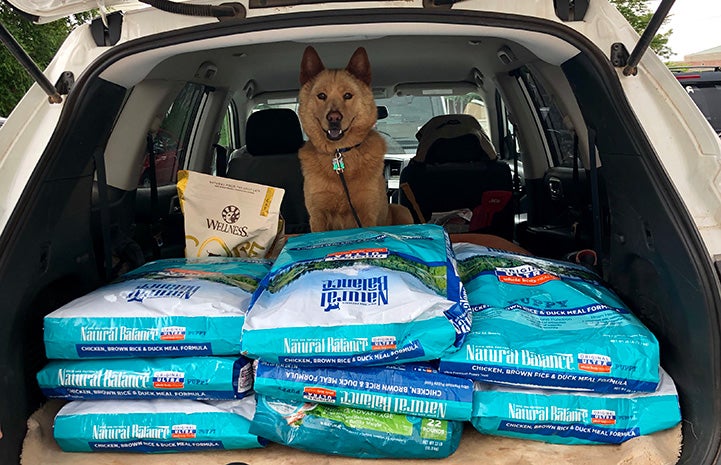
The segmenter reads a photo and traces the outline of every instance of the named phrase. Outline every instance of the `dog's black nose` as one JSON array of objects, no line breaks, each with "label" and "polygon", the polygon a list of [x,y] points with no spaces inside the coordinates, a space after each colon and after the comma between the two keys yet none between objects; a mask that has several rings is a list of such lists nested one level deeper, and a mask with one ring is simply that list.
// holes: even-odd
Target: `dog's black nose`
[{"label": "dog's black nose", "polygon": [[335,123],[335,124],[340,123],[343,117],[343,115],[338,111],[332,111],[328,113],[326,117],[328,122],[332,124]]}]

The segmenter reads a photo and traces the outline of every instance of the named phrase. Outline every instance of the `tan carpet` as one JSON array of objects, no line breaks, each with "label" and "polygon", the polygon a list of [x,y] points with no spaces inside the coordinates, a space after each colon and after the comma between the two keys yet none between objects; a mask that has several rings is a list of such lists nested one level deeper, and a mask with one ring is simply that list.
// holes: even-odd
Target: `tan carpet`
[{"label": "tan carpet", "polygon": [[465,431],[459,448],[451,457],[441,460],[414,461],[408,460],[380,460],[354,459],[309,453],[274,444],[262,449],[242,451],[204,452],[169,454],[63,453],[52,438],[52,419],[63,403],[62,401],[50,401],[28,419],[28,432],[24,442],[21,465],[224,465],[234,462],[243,462],[249,465],[315,465],[366,464],[371,463],[375,465],[406,464],[419,462],[442,465],[450,464],[467,465],[472,464],[491,465],[674,465],[678,460],[681,447],[681,426],[669,430],[633,439],[621,445],[581,446],[564,446],[482,435],[468,425]]}]

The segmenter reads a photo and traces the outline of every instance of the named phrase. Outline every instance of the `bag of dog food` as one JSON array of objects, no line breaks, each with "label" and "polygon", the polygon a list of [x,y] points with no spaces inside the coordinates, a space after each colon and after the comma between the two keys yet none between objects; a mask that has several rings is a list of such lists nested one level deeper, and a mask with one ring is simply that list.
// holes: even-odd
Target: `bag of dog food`
[{"label": "bag of dog food", "polygon": [[655,337],[593,273],[582,267],[563,262],[546,260],[489,249],[482,246],[462,243],[454,246],[462,277],[469,295],[469,301],[474,311],[472,329],[461,351],[442,357],[439,367],[440,371],[481,381],[521,386],[592,391],[605,393],[654,392],[659,382],[659,347]]},{"label": "bag of dog food", "polygon": [[208,257],[197,259],[167,259],[149,263],[122,276],[118,281],[100,288],[72,301],[44,317],[44,338],[47,357],[51,359],[81,359],[90,358],[225,355],[239,355],[241,329],[252,293],[270,268],[270,262],[220,257]]},{"label": "bag of dog food", "polygon": [[200,450],[224,450],[257,448],[266,445],[264,440],[249,432],[250,422],[254,413],[255,398],[251,396],[240,400],[207,402],[184,399],[125,400],[121,401],[72,401],[61,408],[55,418],[53,432],[56,441],[62,450],[68,452],[110,451],[115,452],[184,452]]},{"label": "bag of dog food", "polygon": [[417,417],[406,415],[300,402],[283,401],[258,395],[256,412],[250,427],[250,432],[260,437],[295,448],[322,453],[364,458],[395,458],[418,459],[447,457],[457,450],[463,427],[462,422]]},{"label": "bag of dog food", "polygon": [[442,374],[425,363],[371,367],[323,368],[276,365],[260,362],[256,369],[255,392],[274,398],[303,402],[311,402],[433,418],[464,421],[470,419],[473,387],[472,381]]},{"label": "bag of dog food", "polygon": [[305,366],[358,366],[429,360],[457,350],[470,328],[470,315],[463,287],[458,276],[448,236],[439,225],[408,225],[357,229],[307,234],[289,239],[268,275],[255,293],[243,328],[242,350],[247,356],[269,362]]},{"label": "bag of dog food", "polygon": [[662,372],[658,389],[652,393],[620,394],[605,395],[590,393],[559,391],[525,390],[477,382],[474,394],[472,424],[481,433],[537,440],[551,443],[568,444],[618,444],[635,437],[652,433],[673,427],[681,421],[679,403],[674,383],[666,373]]},{"label": "bag of dog food", "polygon": [[227,256],[257,258],[265,257],[272,246],[281,228],[280,219],[280,207],[285,191],[280,188],[209,175],[191,171],[179,171],[177,186],[181,208],[184,216],[186,242],[185,257]]},{"label": "bag of dog food", "polygon": [[75,400],[92,400],[166,398],[183,398],[197,400],[220,400],[241,398],[252,393],[253,381],[253,368],[252,361],[243,357],[175,357],[171,358],[135,358],[103,360],[56,360],[49,363],[36,375],[39,385],[45,397]]}]

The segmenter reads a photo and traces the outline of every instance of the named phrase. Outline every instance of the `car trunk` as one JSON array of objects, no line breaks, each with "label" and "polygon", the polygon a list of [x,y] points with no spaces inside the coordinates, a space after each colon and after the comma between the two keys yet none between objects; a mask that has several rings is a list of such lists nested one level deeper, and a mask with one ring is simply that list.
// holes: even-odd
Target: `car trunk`
[{"label": "car trunk", "polygon": [[[43,345],[43,317],[65,303],[106,283],[107,251],[119,231],[133,236],[136,208],[147,192],[110,184],[106,192],[103,154],[129,94],[129,89],[106,78],[116,62],[140,52],[195,40],[251,33],[272,26],[282,29],[321,23],[346,25],[400,23],[454,24],[532,32],[561,38],[581,51],[556,69],[567,79],[585,123],[584,131],[594,135],[601,166],[585,174],[598,180],[597,189],[583,206],[595,210],[590,245],[598,250],[603,278],[659,340],[662,365],[677,383],[683,417],[683,451],[680,464],[711,464],[718,454],[721,399],[718,395],[721,353],[717,309],[721,307],[718,277],[711,258],[687,209],[668,176],[624,92],[617,73],[599,48],[573,29],[561,24],[509,15],[437,10],[400,9],[389,12],[362,10],[325,16],[315,13],[292,14],[267,22],[258,18],[242,23],[199,26],[183,33],[164,34],[119,45],[99,59],[83,74],[66,102],[60,122],[0,240],[0,280],[3,284],[3,302],[0,314],[0,363],[2,367],[2,433],[0,462],[18,463],[29,416],[45,403],[34,376],[46,362]],[[544,454],[561,454],[552,458],[557,464],[580,460],[594,463],[617,452],[629,452],[631,445],[612,453],[603,447],[575,450],[570,457],[561,449],[530,442],[520,458],[503,448],[518,448],[518,443],[494,438],[489,446],[498,454],[496,461],[467,444],[451,460],[456,463],[515,463]],[[547,235],[548,221],[530,219],[517,237],[533,254],[558,258],[559,250],[578,250],[572,237]],[[288,451],[274,445],[265,451],[211,455],[206,463],[271,463],[281,459],[301,464],[319,460],[317,455]],[[549,207],[539,199],[545,194],[544,177],[526,178],[528,200],[541,211]],[[192,463],[183,455],[149,459],[147,463]],[[666,442],[675,443],[677,431],[668,431]],[[174,223],[175,233],[182,238],[182,224]],[[630,455],[632,463],[641,463],[638,455]],[[481,437],[476,432],[466,431],[468,437]]]}]

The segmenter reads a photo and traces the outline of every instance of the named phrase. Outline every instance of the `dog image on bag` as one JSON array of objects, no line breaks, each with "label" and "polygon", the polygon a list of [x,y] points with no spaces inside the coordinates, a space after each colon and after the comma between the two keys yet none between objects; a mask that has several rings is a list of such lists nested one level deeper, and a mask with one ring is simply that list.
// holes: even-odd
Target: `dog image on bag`
[{"label": "dog image on bag", "polygon": [[309,139],[298,152],[304,179],[305,204],[310,216],[310,229],[314,232],[364,227],[414,223],[410,212],[401,205],[389,204],[386,183],[383,173],[386,146],[382,137],[373,129],[377,119],[377,110],[371,87],[371,71],[367,52],[361,47],[355,51],[345,69],[326,69],[315,49],[309,45],[302,56],[300,75],[299,116],[304,131]]}]

